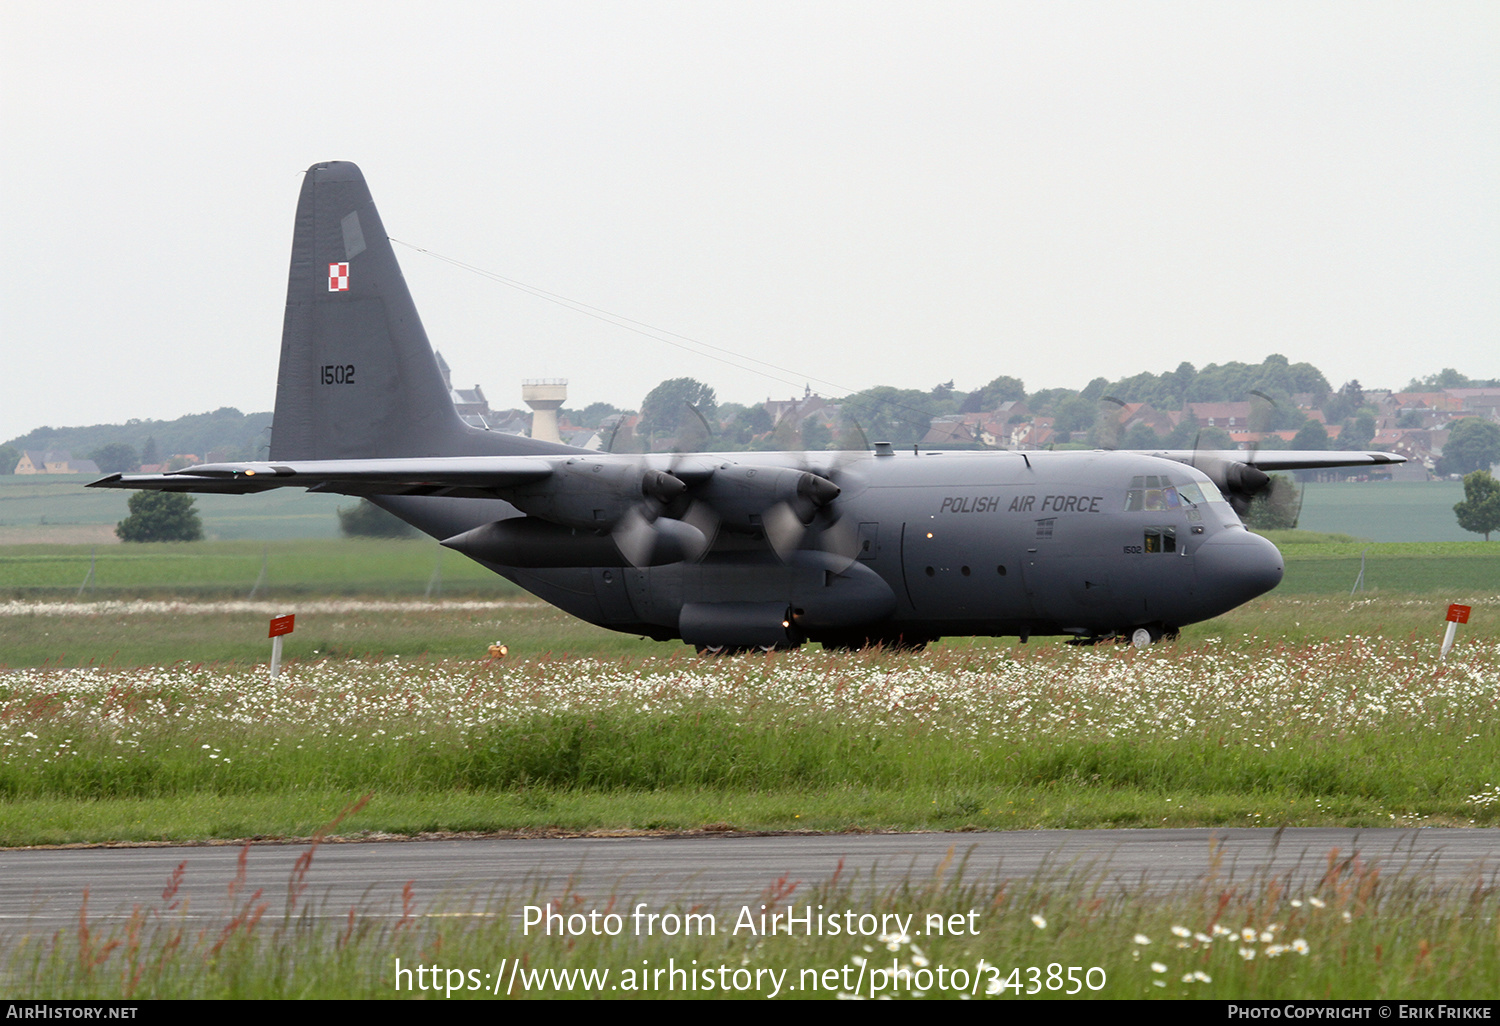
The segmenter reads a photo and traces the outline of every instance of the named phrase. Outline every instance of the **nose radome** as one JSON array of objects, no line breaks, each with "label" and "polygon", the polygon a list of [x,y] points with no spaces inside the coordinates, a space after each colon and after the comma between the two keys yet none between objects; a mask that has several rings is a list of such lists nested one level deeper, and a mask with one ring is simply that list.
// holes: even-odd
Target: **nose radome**
[{"label": "nose radome", "polygon": [[1209,538],[1194,553],[1198,602],[1216,609],[1213,615],[1229,610],[1275,588],[1283,579],[1284,565],[1282,554],[1270,541],[1247,530],[1225,530]]}]

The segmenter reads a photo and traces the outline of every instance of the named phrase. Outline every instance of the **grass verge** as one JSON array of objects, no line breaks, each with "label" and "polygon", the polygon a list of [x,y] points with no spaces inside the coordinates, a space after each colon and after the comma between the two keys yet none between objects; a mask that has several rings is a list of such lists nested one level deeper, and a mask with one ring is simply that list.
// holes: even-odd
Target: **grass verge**
[{"label": "grass verge", "polygon": [[1426,647],[1350,637],[1268,649],[1211,639],[1146,650],[1049,646],[940,649],[921,654],[799,652],[713,661],[689,657],[471,662],[323,662],[294,666],[273,684],[261,671],[237,667],[29,670],[0,677],[0,844],[300,834],[349,793],[375,795],[351,829],[398,833],[457,830],[903,829],[1024,826],[1489,824],[1500,814],[1499,645],[1471,639],[1444,664]]}]

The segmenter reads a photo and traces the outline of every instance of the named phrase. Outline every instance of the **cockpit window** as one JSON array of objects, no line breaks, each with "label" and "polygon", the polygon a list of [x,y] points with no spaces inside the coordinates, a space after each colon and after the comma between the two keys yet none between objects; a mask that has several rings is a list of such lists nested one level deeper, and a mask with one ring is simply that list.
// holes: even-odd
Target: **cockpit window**
[{"label": "cockpit window", "polygon": [[1166,475],[1138,475],[1133,477],[1126,497],[1125,512],[1178,510],[1184,506],[1193,506],[1207,502],[1224,502],[1223,496],[1210,481],[1180,481],[1173,483]]}]

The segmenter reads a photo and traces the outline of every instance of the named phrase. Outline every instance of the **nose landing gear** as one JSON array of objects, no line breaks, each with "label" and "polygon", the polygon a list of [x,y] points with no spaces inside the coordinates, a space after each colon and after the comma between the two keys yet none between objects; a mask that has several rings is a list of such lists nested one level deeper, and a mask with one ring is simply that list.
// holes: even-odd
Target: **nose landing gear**
[{"label": "nose landing gear", "polygon": [[1136,648],[1145,648],[1156,642],[1164,639],[1175,641],[1179,635],[1178,628],[1164,625],[1147,625],[1135,629],[1129,637],[1130,643]]}]

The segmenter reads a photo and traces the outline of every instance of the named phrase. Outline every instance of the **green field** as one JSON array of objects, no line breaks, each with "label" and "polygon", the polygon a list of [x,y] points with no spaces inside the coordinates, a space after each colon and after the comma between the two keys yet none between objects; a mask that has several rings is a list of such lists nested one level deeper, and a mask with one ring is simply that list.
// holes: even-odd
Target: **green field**
[{"label": "green field", "polygon": [[1458,527],[1453,505],[1464,500],[1463,482],[1451,481],[1427,482],[1375,482],[1309,483],[1306,488],[1298,527],[1308,531],[1341,533],[1376,542],[1468,541],[1482,538]]},{"label": "green field", "polygon": [[[131,492],[86,488],[91,477],[76,475],[0,475],[0,544],[44,542],[52,538],[81,541],[80,530],[91,527],[103,529],[96,532],[99,543],[113,544],[112,527],[128,515],[127,504]],[[201,495],[194,497],[206,536],[212,539],[245,539],[266,540],[339,537],[336,508],[353,504],[356,500],[344,496],[314,495],[299,489],[280,489],[253,495]]]},{"label": "green field", "polygon": [[298,595],[452,596],[497,597],[520,594],[517,589],[473,561],[427,540],[307,539],[280,541],[218,541],[100,546],[76,545],[0,545],[0,598],[78,596],[88,598],[159,596],[239,598]]}]

